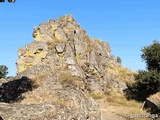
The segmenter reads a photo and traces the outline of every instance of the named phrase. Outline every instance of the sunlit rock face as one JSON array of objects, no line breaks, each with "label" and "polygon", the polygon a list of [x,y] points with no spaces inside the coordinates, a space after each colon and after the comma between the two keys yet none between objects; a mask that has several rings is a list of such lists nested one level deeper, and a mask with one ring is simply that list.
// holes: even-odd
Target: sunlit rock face
[{"label": "sunlit rock face", "polygon": [[94,99],[98,96],[103,97],[106,92],[113,90],[118,90],[122,91],[127,87],[122,79],[123,79],[126,73],[128,77],[125,79],[130,79],[130,72],[119,64],[111,53],[110,45],[107,42],[92,38],[87,35],[86,31],[81,28],[79,24],[77,24],[75,19],[71,15],[67,15],[59,18],[55,20],[52,19],[35,27],[32,33],[34,40],[33,42],[28,44],[23,48],[19,48],[18,53],[18,60],[16,61],[17,69],[17,75],[7,81],[0,78],[0,117],[5,120],[43,120],[47,119],[58,120],[101,120],[101,115],[100,111],[102,110]]},{"label": "sunlit rock face", "polygon": [[[88,88],[92,91],[97,90],[98,92],[102,92],[107,88],[103,85],[107,83],[107,64],[110,59],[110,47],[108,43],[100,40],[89,37],[86,33],[86,31],[81,28],[79,24],[77,24],[75,19],[71,15],[67,15],[59,18],[55,20],[52,19],[34,28],[33,33],[34,42],[30,43],[23,48],[20,48],[18,52],[19,59],[17,61],[17,73],[19,74],[30,68],[37,66],[43,66],[48,65],[51,70],[45,72],[52,72],[58,69],[60,70],[59,73],[66,70],[72,74],[72,75],[80,77],[82,80],[87,79]],[[47,69],[46,67],[42,70]]]}]

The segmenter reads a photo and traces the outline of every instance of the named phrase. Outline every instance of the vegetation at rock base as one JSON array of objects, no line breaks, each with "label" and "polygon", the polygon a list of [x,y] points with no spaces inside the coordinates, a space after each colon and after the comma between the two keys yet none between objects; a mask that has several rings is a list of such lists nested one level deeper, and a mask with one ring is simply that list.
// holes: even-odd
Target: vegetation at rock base
[{"label": "vegetation at rock base", "polygon": [[6,78],[6,76],[8,73],[8,67],[4,65],[0,65],[0,78]]},{"label": "vegetation at rock base", "polygon": [[135,83],[131,84],[128,84],[129,94],[128,98],[135,99],[139,101],[144,101],[148,96],[157,92],[160,90],[160,76],[158,72],[156,71],[152,71],[154,70],[150,71],[140,70],[138,71],[138,75],[135,76],[135,81],[136,79]]},{"label": "vegetation at rock base", "polygon": [[122,67],[122,65],[116,63],[114,66],[113,64],[110,60],[107,65],[109,67],[107,69],[108,73],[107,71],[107,76],[108,76],[110,80],[114,80],[114,79],[129,83],[132,83],[134,80],[134,74],[135,74],[137,73],[133,72],[130,70],[124,67]]},{"label": "vegetation at rock base", "polygon": [[[118,118],[124,120],[122,119],[129,120],[130,120],[130,116],[126,116],[126,115],[139,114],[146,114],[148,113],[144,110],[140,109],[142,105],[142,103],[134,100],[127,100],[127,98],[122,94],[118,92],[114,91],[115,92],[111,92],[113,93],[105,96],[103,100],[102,99],[96,100],[99,104],[101,109],[102,116],[103,115],[110,116],[107,118],[111,118],[109,119],[114,120],[117,115],[117,119],[118,120]],[[142,120],[142,118],[140,119],[136,118],[136,120],[139,119],[137,120]],[[134,118],[133,120],[135,120]]]},{"label": "vegetation at rock base", "polygon": [[128,92],[127,97],[130,99],[135,99],[139,101],[143,101],[149,96],[152,94],[156,93],[156,92],[160,91],[160,43],[157,41],[153,41],[153,44],[150,45],[143,48],[142,50],[143,54],[141,55],[142,59],[146,62],[147,70],[139,70],[137,75],[135,75],[135,79],[136,81],[132,84],[128,84]]}]

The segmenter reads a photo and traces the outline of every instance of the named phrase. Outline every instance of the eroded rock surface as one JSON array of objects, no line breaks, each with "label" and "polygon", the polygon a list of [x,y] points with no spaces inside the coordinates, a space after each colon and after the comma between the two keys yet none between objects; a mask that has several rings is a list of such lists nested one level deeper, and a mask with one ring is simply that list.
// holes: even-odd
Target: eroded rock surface
[{"label": "eroded rock surface", "polygon": [[[4,103],[0,103],[0,116],[5,120],[42,120],[51,118],[53,120],[101,120],[101,114],[99,109],[99,105],[92,99],[88,97],[88,93],[94,93],[101,94],[105,93],[108,89],[109,84],[117,89],[122,90],[126,87],[123,83],[116,80],[111,81],[110,76],[108,76],[108,67],[116,66],[120,66],[116,61],[111,54],[111,49],[109,45],[106,41],[103,41],[89,37],[83,29],[77,24],[75,19],[71,15],[67,15],[59,18],[55,20],[52,19],[35,27],[33,31],[33,36],[34,40],[33,42],[18,50],[18,55],[19,57],[16,63],[17,67],[17,75],[10,82],[5,84],[16,83],[14,88],[20,90],[25,89],[25,85],[21,85],[21,83],[17,83],[15,79],[21,79],[21,77],[26,76],[33,82],[36,87],[31,91],[26,92],[26,90],[19,96],[25,98],[18,102],[8,104]],[[14,91],[12,85],[5,90],[8,92],[1,92],[0,98],[2,98],[6,93],[10,94]],[[8,101],[16,102],[14,101],[17,100],[17,96],[15,100],[4,98]],[[4,83],[1,85],[0,90],[4,89]],[[1,99],[1,102],[6,102],[4,101]],[[109,62],[111,65],[113,66],[109,66]],[[20,93],[17,90],[16,93]]]},{"label": "eroded rock surface", "polygon": [[[35,41],[28,45],[24,48],[20,48],[18,52],[19,58],[17,61],[18,74],[24,73],[27,69],[31,68],[35,68],[35,66],[44,66],[48,65],[50,70],[47,72],[53,72],[57,74],[63,73],[63,71],[68,71],[74,76],[80,77],[85,84],[87,84],[88,88],[92,91],[97,91],[101,93],[105,92],[106,86],[103,84],[107,84],[107,64],[110,59],[110,47],[108,43],[104,41],[97,40],[92,38],[87,35],[85,30],[84,30],[77,24],[75,19],[70,15],[66,15],[68,16],[63,16],[56,20],[49,20],[49,21],[39,25],[39,26],[34,28],[33,35]],[[98,84],[94,87],[94,83]],[[60,69],[57,73],[54,72]],[[46,72],[47,68],[44,68]],[[38,72],[34,74],[39,74]]]},{"label": "eroded rock surface", "polygon": [[[52,93],[51,92],[49,96],[44,95],[43,97],[49,97],[47,98],[43,98],[47,100],[46,101],[45,103],[44,100],[41,101],[36,99],[38,96],[32,96],[32,102],[30,97],[28,100],[25,100],[20,103],[8,104],[4,103],[0,103],[0,114],[4,120],[42,120],[46,119],[59,120],[70,120],[74,119],[83,120],[100,120],[101,118],[99,111],[99,108],[96,102],[91,99],[88,99],[81,91],[77,91],[73,89],[68,88],[66,89],[61,89],[53,90]],[[44,99],[42,98],[38,97],[41,99]],[[48,93],[43,93],[46,94]]]},{"label": "eroded rock surface", "polygon": [[157,114],[157,116],[160,112],[159,105],[160,107],[160,99],[157,97],[154,98],[154,95],[151,96],[147,98],[146,99],[144,103],[143,109],[144,108],[145,109],[152,114]]}]

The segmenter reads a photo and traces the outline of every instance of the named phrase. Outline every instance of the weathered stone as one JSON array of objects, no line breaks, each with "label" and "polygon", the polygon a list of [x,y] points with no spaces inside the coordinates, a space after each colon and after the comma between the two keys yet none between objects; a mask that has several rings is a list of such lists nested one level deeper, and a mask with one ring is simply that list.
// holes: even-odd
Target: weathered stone
[{"label": "weathered stone", "polygon": [[58,45],[57,43],[55,47],[57,52],[58,53],[63,53],[65,49],[65,44],[63,43],[58,43]]},{"label": "weathered stone", "polygon": [[122,92],[127,89],[127,85],[123,82],[120,80],[112,80],[111,82],[110,80],[111,87],[112,85],[115,90],[120,90],[118,91]]},{"label": "weathered stone", "polygon": [[[26,45],[26,47],[22,49],[22,47],[19,51],[19,55],[20,53],[22,56],[19,56],[19,58],[16,63],[18,68],[18,71],[19,73],[37,64],[39,64],[47,57],[48,51],[48,47],[46,43],[40,41],[36,41],[30,44]],[[21,51],[22,50],[23,52],[23,56],[21,52]]]},{"label": "weathered stone", "polygon": [[63,29],[62,28],[58,28],[54,33],[54,37],[60,40],[67,41],[67,38],[65,33]]},{"label": "weathered stone", "polygon": [[25,53],[25,48],[19,48],[18,52],[18,56],[23,56]]},{"label": "weathered stone", "polygon": [[158,98],[154,98],[154,99],[151,97],[147,98],[146,98],[143,108],[144,109],[145,109],[152,114],[157,114],[157,116],[160,112],[159,105],[160,107],[160,99]]},{"label": "weathered stone", "polygon": [[[12,120],[31,120],[29,119],[37,120],[35,119],[42,120],[46,119],[61,120],[69,120],[73,119],[90,120],[99,120],[101,119],[101,115],[98,109],[98,104],[91,99],[89,99],[80,91],[75,90],[68,88],[66,89],[55,89],[55,90],[51,92],[50,97],[51,98],[50,102],[35,101],[37,103],[34,103],[28,104],[29,98],[28,99],[26,95],[26,102],[25,100],[21,103],[12,104],[8,104],[0,103],[0,113],[3,118],[3,119]],[[39,96],[36,94],[37,96],[34,96],[35,98]],[[40,92],[42,91],[38,91],[36,92]],[[7,115],[6,113],[7,111]]]}]

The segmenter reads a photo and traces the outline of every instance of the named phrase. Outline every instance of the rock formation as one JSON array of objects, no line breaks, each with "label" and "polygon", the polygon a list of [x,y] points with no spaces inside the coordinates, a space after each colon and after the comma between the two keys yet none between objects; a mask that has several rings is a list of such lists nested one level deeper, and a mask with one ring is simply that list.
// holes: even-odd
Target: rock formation
[{"label": "rock formation", "polygon": [[[88,36],[84,30],[77,24],[75,20],[71,15],[66,15],[68,16],[63,16],[56,20],[49,20],[49,21],[39,25],[39,26],[34,28],[33,35],[35,41],[33,43],[29,44],[24,48],[20,48],[18,52],[19,58],[17,61],[18,74],[22,74],[25,75],[29,68],[33,69],[38,69],[38,67],[43,68],[38,72],[38,70],[34,71],[37,73],[32,72],[33,76],[40,74],[56,74],[56,76],[60,76],[60,75],[64,74],[64,71],[71,72],[66,74],[71,74],[80,78],[83,85],[87,84],[88,88],[92,91],[96,90],[101,93],[101,92],[105,91],[107,82],[107,64],[110,58],[111,58],[110,53],[110,45],[106,42],[94,39]],[[47,73],[42,73],[42,70]],[[49,67],[43,67],[47,65]]]},{"label": "rock formation", "polygon": [[[94,92],[101,94],[105,93],[109,89],[108,86],[112,84],[118,89],[122,90],[126,88],[125,84],[116,80],[117,79],[110,81],[113,76],[108,76],[108,67],[109,62],[112,66],[120,66],[111,54],[111,49],[109,45],[106,41],[102,41],[89,37],[83,29],[77,24],[75,19],[71,15],[63,16],[56,20],[52,19],[34,28],[33,35],[34,40],[33,42],[18,50],[18,55],[19,57],[16,63],[17,67],[17,75],[9,82],[14,83],[15,79],[20,79],[26,76],[33,82],[36,87],[32,91],[26,92],[27,90],[19,95],[24,99],[16,103],[0,103],[0,115],[3,119],[8,120],[42,120],[52,118],[52,120],[101,120],[101,115],[98,104],[92,99],[87,96],[87,93]],[[16,91],[21,86],[21,88],[25,88],[25,84],[15,86]],[[4,83],[0,88],[7,89],[7,92],[13,92],[11,91],[4,87]],[[0,93],[1,99],[5,94]],[[6,101],[0,100],[4,102]],[[12,102],[15,100],[11,100]]]}]

